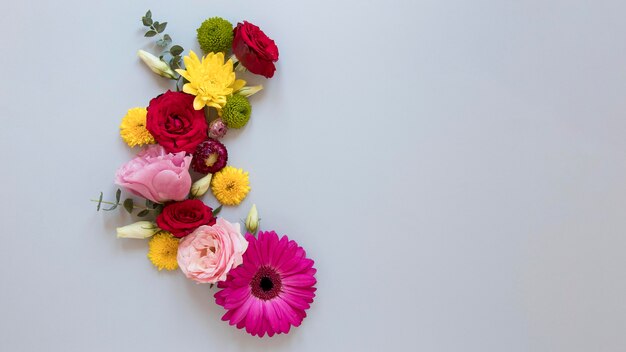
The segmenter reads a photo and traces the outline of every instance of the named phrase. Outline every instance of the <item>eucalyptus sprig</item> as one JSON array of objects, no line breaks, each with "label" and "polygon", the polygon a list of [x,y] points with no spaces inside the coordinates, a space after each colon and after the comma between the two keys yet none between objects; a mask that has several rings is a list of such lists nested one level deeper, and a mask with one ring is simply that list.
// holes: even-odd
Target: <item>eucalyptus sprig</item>
[{"label": "eucalyptus sprig", "polygon": [[170,44],[172,44],[172,39],[169,34],[163,33],[167,26],[167,22],[153,21],[151,12],[149,9],[142,18],[142,23],[147,29],[144,35],[146,37],[153,37],[161,33],[161,38],[157,40],[156,45],[160,47],[163,50],[159,57],[162,61],[165,55],[170,55],[169,65],[173,70],[181,68],[181,55],[184,50],[182,46],[178,45],[174,45],[167,49]]},{"label": "eucalyptus sprig", "polygon": [[[97,211],[103,210],[104,211],[110,211],[115,210],[119,205],[123,206],[126,211],[132,215],[135,210],[142,209],[135,216],[144,217],[148,215],[152,212],[159,214],[163,208],[163,204],[156,203],[150,200],[145,200],[145,206],[136,205],[134,200],[130,198],[126,198],[122,203],[121,200],[121,190],[117,189],[115,197],[115,202],[105,201],[103,199],[103,192],[100,192],[99,199],[92,199],[91,202],[97,202]],[[108,208],[102,208],[102,204],[112,205]]]}]

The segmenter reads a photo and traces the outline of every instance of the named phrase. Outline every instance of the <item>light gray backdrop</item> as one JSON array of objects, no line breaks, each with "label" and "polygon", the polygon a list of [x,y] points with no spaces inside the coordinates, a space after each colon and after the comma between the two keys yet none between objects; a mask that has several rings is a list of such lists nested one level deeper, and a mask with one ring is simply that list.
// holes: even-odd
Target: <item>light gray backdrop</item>
[{"label": "light gray backdrop", "polygon": [[[0,262],[0,351],[568,351],[626,351],[626,235],[626,26],[624,1],[542,0],[510,1],[363,1],[2,1],[0,7],[1,63],[0,108],[1,221]],[[195,30],[205,18],[218,15],[234,22],[246,19],[258,24],[279,44],[280,59],[274,80],[253,79],[267,88],[252,99],[254,114],[247,128],[226,138],[232,164],[250,171],[253,190],[241,206],[223,211],[230,220],[243,219],[252,203],[258,204],[264,227],[294,237],[316,261],[319,294],[302,326],[288,335],[260,340],[219,321],[224,309],[216,305],[207,286],[193,284],[178,273],[157,272],[146,258],[147,242],[115,239],[115,228],[133,220],[121,212],[97,213],[89,200],[101,191],[112,198],[114,170],[134,155],[118,136],[118,123],[129,107],[142,106],[169,86],[147,70],[134,55],[139,48],[154,49],[143,36],[140,18],[149,7],[157,20],[169,21],[167,32],[184,47],[197,49]]]}]

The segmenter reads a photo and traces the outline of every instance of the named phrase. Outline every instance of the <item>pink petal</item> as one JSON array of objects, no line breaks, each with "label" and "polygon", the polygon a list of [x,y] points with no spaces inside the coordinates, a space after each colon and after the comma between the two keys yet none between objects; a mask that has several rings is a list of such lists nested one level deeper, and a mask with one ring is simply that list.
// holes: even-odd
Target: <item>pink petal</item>
[{"label": "pink petal", "polygon": [[295,265],[289,269],[284,269],[281,271],[282,275],[287,276],[294,275],[292,274],[302,273],[306,271],[311,268],[314,264],[314,261],[310,259],[305,258],[301,258]]},{"label": "pink petal", "polygon": [[303,274],[298,274],[296,275],[289,276],[283,278],[282,283],[289,286],[306,287],[313,286],[316,282],[316,280],[314,276]]},{"label": "pink petal", "polygon": [[230,320],[230,325],[233,325],[243,321],[245,322],[245,320],[243,320],[246,316],[254,300],[251,296],[250,296],[233,315]]}]

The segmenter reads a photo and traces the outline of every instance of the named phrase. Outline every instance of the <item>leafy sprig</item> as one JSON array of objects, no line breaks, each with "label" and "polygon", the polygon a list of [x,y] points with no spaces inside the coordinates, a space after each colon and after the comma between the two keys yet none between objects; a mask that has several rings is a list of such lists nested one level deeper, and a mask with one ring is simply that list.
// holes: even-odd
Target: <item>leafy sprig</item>
[{"label": "leafy sprig", "polygon": [[170,55],[169,65],[173,70],[182,68],[181,63],[181,55],[184,50],[182,46],[178,45],[172,45],[168,50],[168,46],[173,43],[170,34],[163,33],[167,26],[167,22],[153,21],[151,12],[149,9],[142,18],[142,23],[147,29],[144,35],[146,37],[153,37],[159,34],[163,35],[156,41],[156,45],[162,49],[162,52],[159,57],[162,61],[166,55]]},{"label": "leafy sprig", "polygon": [[[156,203],[150,200],[145,200],[145,206],[136,205],[134,200],[131,198],[127,198],[121,201],[121,190],[117,189],[115,196],[115,202],[103,201],[103,192],[100,192],[99,198],[96,200],[92,199],[93,202],[97,202],[97,211],[101,210],[106,211],[110,211],[114,210],[121,205],[129,214],[133,214],[134,210],[140,210],[135,216],[144,217],[148,215],[153,212],[157,215],[161,212],[163,208],[163,204]],[[108,208],[103,208],[102,204],[112,205]]]}]

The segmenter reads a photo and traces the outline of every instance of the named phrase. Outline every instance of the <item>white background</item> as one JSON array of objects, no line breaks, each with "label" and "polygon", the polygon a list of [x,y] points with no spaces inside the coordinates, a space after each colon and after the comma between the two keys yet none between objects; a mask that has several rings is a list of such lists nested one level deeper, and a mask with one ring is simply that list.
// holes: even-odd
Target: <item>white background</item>
[{"label": "white background", "polygon": [[[0,108],[1,221],[0,262],[0,351],[568,351],[626,351],[626,215],[626,26],[624,1],[540,0],[512,1],[363,1],[3,1],[0,5],[1,63]],[[142,106],[171,85],[147,70],[135,55],[137,48],[155,50],[151,40],[142,37],[141,15],[150,7],[156,20],[169,21],[167,32],[186,49],[198,49],[194,31],[205,18],[218,15],[234,22],[246,19],[261,26],[280,46],[279,70],[271,81],[256,77],[251,83],[263,83],[267,89],[252,98],[253,118],[247,127],[226,137],[231,164],[250,171],[253,190],[242,205],[222,212],[229,220],[243,219],[252,203],[258,204],[264,227],[295,238],[317,262],[318,295],[302,326],[283,336],[260,340],[219,321],[224,310],[213,302],[214,289],[188,281],[178,272],[157,272],[146,258],[147,242],[115,239],[115,228],[133,220],[122,212],[97,213],[91,199],[101,191],[112,198],[114,170],[134,155],[119,138],[118,123],[129,107]]]}]

